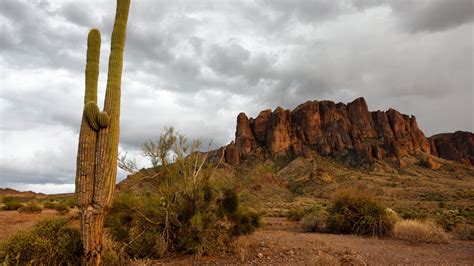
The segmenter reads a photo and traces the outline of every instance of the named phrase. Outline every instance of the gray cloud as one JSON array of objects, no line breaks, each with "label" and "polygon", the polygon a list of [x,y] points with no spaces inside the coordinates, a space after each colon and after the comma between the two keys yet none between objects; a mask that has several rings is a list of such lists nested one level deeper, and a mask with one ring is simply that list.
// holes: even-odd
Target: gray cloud
[{"label": "gray cloud", "polygon": [[[364,95],[372,110],[393,108],[417,116],[418,122],[427,135],[454,130],[474,130],[472,36],[472,1],[460,0],[451,1],[433,0],[408,1],[403,0],[273,1],[156,1],[146,0],[133,2],[130,13],[123,75],[121,149],[137,155],[144,140],[158,137],[165,126],[172,126],[192,139],[201,139],[206,144],[212,140],[214,148],[227,143],[234,137],[236,115],[244,110],[249,116],[256,116],[260,110],[279,107],[292,108],[309,99],[324,99],[347,102]],[[114,1],[43,1],[25,2],[6,0],[0,2],[0,71],[0,187],[6,184],[20,188],[35,188],[46,191],[43,183],[57,184],[48,190],[65,188],[60,184],[73,184],[78,132],[82,111],[86,39],[89,28],[99,28],[102,33],[101,61],[99,87],[99,106],[103,101],[114,9]]]},{"label": "gray cloud", "polygon": [[423,32],[435,32],[442,31],[474,21],[474,2],[471,0],[455,0],[451,1],[439,0],[421,0],[417,1],[405,0],[353,0],[352,5],[359,9],[365,9],[380,6],[389,6],[397,17],[399,17],[399,22],[404,29],[412,33]]}]

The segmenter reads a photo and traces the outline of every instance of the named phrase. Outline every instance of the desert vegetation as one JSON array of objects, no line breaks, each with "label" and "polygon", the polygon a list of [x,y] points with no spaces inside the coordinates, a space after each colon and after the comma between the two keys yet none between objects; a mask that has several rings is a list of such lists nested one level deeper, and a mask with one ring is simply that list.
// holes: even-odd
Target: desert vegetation
[{"label": "desert vegetation", "polygon": [[30,230],[21,231],[6,241],[1,243],[0,248],[0,260],[6,265],[69,265],[80,264],[80,260],[82,253],[82,248],[79,230],[70,228],[69,223],[69,219],[65,218],[63,219],[49,219],[40,221]]},{"label": "desert vegetation", "polygon": [[423,221],[419,220],[403,220],[396,223],[394,227],[393,233],[394,237],[400,239],[405,240],[413,244],[426,243],[446,243],[448,239],[448,236],[441,227],[432,221],[426,220]]},{"label": "desert vegetation", "polygon": [[[126,256],[132,258],[162,258],[172,252],[181,252],[199,255],[206,254],[213,254],[227,249],[226,244],[231,242],[240,235],[252,233],[260,224],[260,217],[257,211],[243,203],[235,185],[235,180],[219,174],[220,170],[215,164],[209,163],[208,153],[202,153],[198,151],[201,145],[199,141],[189,143],[186,137],[180,134],[170,127],[156,140],[147,141],[143,147],[143,155],[149,159],[154,168],[153,175],[140,176],[140,180],[146,180],[148,186],[142,189],[131,187],[125,188],[119,192],[107,218],[107,226],[110,230],[112,239],[120,243]],[[136,164],[124,155],[119,158],[119,166],[126,170],[137,174]]]},{"label": "desert vegetation", "polygon": [[[388,250],[392,256],[402,256],[422,245],[432,254],[444,257],[442,246],[449,245],[456,264],[471,263],[474,235],[473,134],[468,132],[442,134],[428,138],[419,128],[415,117],[403,114],[391,108],[386,111],[370,111],[364,98],[360,97],[347,104],[324,100],[309,100],[290,111],[282,108],[261,111],[254,119],[243,113],[238,114],[234,141],[215,150],[205,149],[200,141],[191,141],[170,126],[156,139],[150,139],[143,144],[141,154],[152,167],[139,169],[136,160],[118,152],[119,144],[122,71],[130,0],[117,0],[111,43],[105,98],[102,111],[98,104],[98,83],[101,35],[98,29],[91,29],[88,35],[85,74],[85,89],[76,166],[76,189],[74,195],[30,197],[2,196],[1,217],[15,216],[14,222],[0,220],[7,229],[21,227],[23,218],[34,220],[15,234],[3,234],[0,246],[0,263],[7,265],[112,265],[175,263],[177,257],[192,258],[184,262],[199,263],[200,258],[208,259],[210,263],[249,262],[253,264],[299,262],[306,264],[366,265],[366,258],[372,264],[397,264],[403,260],[381,261]],[[127,178],[116,185],[117,167],[129,173]],[[448,264],[452,262],[438,257],[432,264]],[[429,258],[429,252],[414,254],[416,265],[421,255]],[[308,82],[296,80],[289,85],[299,86]],[[386,250],[373,250],[386,244]],[[42,220],[47,215],[57,218]],[[215,73],[221,72],[209,65]]]}]

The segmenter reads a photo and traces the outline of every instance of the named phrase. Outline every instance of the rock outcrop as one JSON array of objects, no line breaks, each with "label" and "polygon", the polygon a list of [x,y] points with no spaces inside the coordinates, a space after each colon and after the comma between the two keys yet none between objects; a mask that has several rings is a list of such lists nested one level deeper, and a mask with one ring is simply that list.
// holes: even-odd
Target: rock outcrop
[{"label": "rock outcrop", "polygon": [[447,133],[435,135],[429,138],[429,142],[431,146],[432,154],[436,156],[444,159],[458,161],[463,163],[467,165],[474,165],[474,134],[470,132],[458,131],[454,133]]},{"label": "rock outcrop", "polygon": [[[228,164],[238,164],[241,158],[250,154],[258,148],[262,148],[270,157],[275,157],[289,154],[311,158],[311,151],[327,156],[343,157],[353,164],[361,164],[368,163],[388,157],[395,157],[399,158],[421,152],[434,155],[453,160],[473,162],[472,134],[455,133],[457,142],[449,135],[437,135],[428,140],[418,126],[415,117],[402,114],[393,109],[370,112],[364,98],[359,98],[347,104],[328,101],[308,101],[298,106],[292,111],[278,107],[274,111],[266,110],[260,112],[256,118],[248,118],[246,114],[240,113],[237,118],[235,141],[226,147],[225,158]],[[470,143],[469,149],[465,143]]]}]

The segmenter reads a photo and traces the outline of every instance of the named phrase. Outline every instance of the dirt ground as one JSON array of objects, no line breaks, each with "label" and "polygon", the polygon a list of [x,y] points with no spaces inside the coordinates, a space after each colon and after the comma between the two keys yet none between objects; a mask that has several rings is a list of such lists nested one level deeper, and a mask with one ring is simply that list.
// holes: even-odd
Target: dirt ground
[{"label": "dirt ground", "polygon": [[[239,254],[229,254],[219,257],[201,257],[198,262],[206,264],[256,264],[299,265],[474,265],[474,241],[463,241],[451,239],[448,244],[433,244],[411,245],[406,242],[387,238],[383,239],[371,237],[364,237],[348,235],[341,235],[299,232],[297,223],[288,221],[284,218],[266,218],[263,227],[247,239],[249,245],[248,252]],[[186,265],[192,263],[193,259],[189,257],[181,257],[149,263],[156,266],[161,263],[173,265],[178,264]]]},{"label": "dirt ground", "polygon": [[[288,221],[284,218],[265,218],[263,227],[251,236],[244,238],[239,246],[237,254],[228,253],[214,257],[201,257],[197,259],[190,256],[174,256],[168,259],[156,261],[139,260],[133,264],[138,265],[163,265],[216,264],[221,265],[230,264],[315,265],[474,265],[474,241],[464,241],[452,239],[446,244],[434,244],[412,245],[405,242],[388,238],[384,239],[369,237],[312,233],[303,233],[298,231],[297,223]],[[54,210],[45,210],[39,214],[21,214],[15,211],[0,211],[0,240],[4,240],[19,230],[32,227],[38,219],[59,216]],[[77,215],[77,211],[69,213],[71,217]]]},{"label": "dirt ground", "polygon": [[[20,213],[17,211],[0,211],[0,241],[7,239],[18,231],[28,229],[34,226],[38,220],[46,218],[63,217],[54,210],[49,209],[45,209],[40,213],[36,214],[32,214]],[[72,209],[68,215],[70,217],[77,217],[78,213],[77,209]],[[72,225],[79,228],[79,221],[73,221]]]}]

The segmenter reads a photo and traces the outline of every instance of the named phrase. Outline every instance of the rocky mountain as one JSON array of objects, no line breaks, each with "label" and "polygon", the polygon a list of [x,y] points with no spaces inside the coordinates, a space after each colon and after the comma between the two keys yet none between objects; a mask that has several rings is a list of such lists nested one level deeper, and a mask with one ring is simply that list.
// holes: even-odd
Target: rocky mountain
[{"label": "rocky mountain", "polygon": [[310,157],[312,150],[323,156],[343,157],[355,165],[370,163],[388,157],[395,157],[399,158],[418,153],[430,154],[451,160],[473,164],[473,134],[466,132],[457,132],[453,134],[436,135],[428,139],[418,127],[415,116],[404,115],[393,109],[386,111],[369,111],[365,98],[358,98],[349,103],[335,103],[331,101],[308,101],[291,110],[286,110],[280,107],[273,110],[262,110],[256,118],[248,118],[245,113],[240,113],[237,118],[235,140],[218,150],[218,154],[223,155],[226,163],[233,165],[238,164],[242,158],[256,152],[263,152],[272,157],[290,155]]},{"label": "rocky mountain", "polygon": [[458,161],[468,165],[474,165],[474,134],[469,132],[458,131],[454,133],[450,133],[438,134],[431,137],[429,139],[431,147],[431,154],[448,160]]}]

